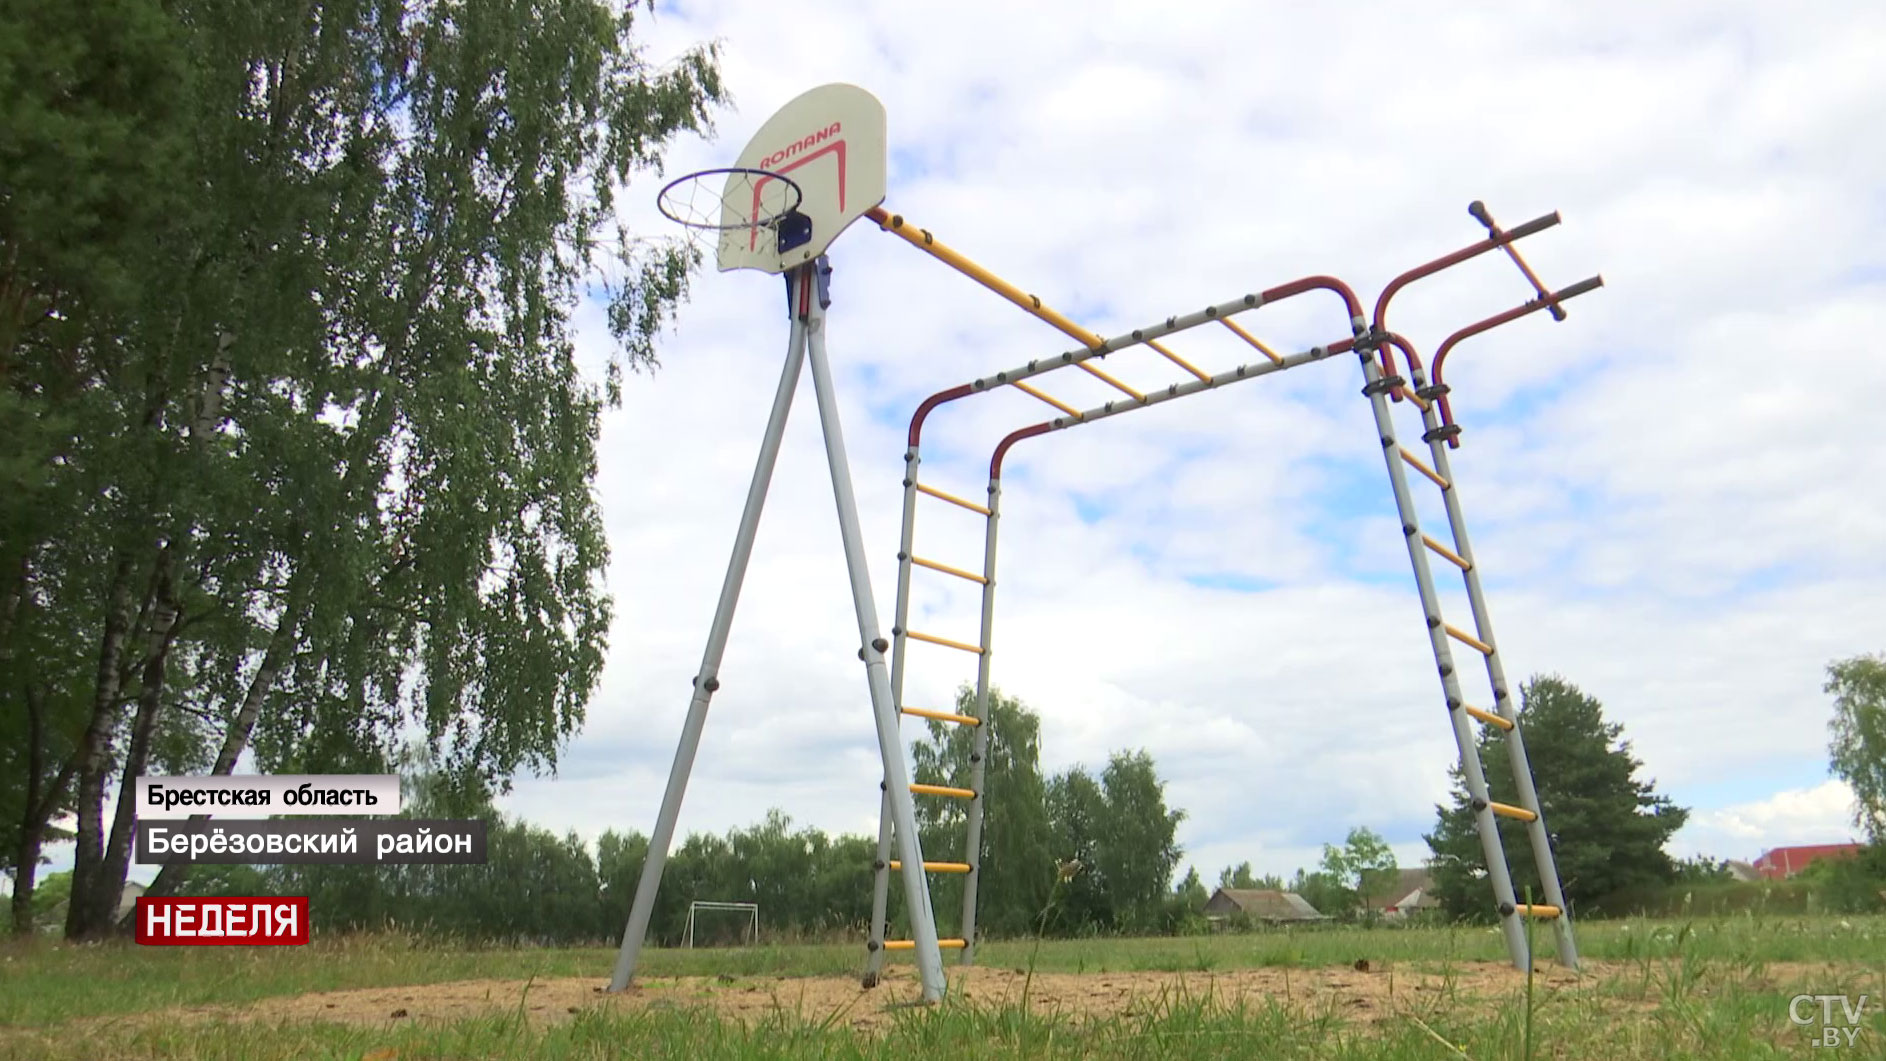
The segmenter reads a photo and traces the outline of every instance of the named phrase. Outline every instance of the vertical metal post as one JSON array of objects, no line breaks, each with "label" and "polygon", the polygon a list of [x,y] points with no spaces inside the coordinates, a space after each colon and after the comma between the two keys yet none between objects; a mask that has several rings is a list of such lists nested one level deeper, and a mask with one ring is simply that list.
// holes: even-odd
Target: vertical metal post
[{"label": "vertical metal post", "polygon": [[999,479],[992,477],[988,489],[980,632],[979,642],[983,649],[978,661],[975,716],[981,720],[972,737],[971,772],[970,788],[977,794],[969,805],[966,842],[966,861],[970,867],[964,886],[962,924],[964,944],[961,962],[965,965],[973,965],[976,942],[977,907],[982,856],[982,836],[987,798],[986,763],[990,745],[992,721],[989,708],[997,539],[1000,493]]},{"label": "vertical metal post", "polygon": [[1476,807],[1475,819],[1495,896],[1502,913],[1502,927],[1514,966],[1522,971],[1530,968],[1530,953],[1521,916],[1512,911],[1515,899],[1495,816],[1490,808],[1486,782],[1475,739],[1466,715],[1458,709],[1462,698],[1419,525],[1418,513],[1409,489],[1390,408],[1372,346],[1365,343],[1368,322],[1358,317],[1353,321],[1365,382],[1364,392],[1369,398],[1419,593],[1433,654],[1439,671],[1468,791]]},{"label": "vertical metal post", "polygon": [[[894,702],[900,711],[904,706],[904,679],[914,534],[920,456],[918,446],[907,447],[902,522],[900,533],[898,577],[894,614],[891,677]],[[883,945],[887,935],[888,903],[888,864],[891,856],[892,832],[889,792],[886,788],[880,806],[880,827],[874,863],[872,913],[867,942],[867,966],[861,982],[866,989],[876,985],[886,954]]]},{"label": "vertical metal post", "polygon": [[[1547,828],[1521,733],[1517,707],[1510,693],[1469,539],[1456,487],[1452,487],[1443,494],[1456,554],[1467,564],[1462,572],[1478,639],[1494,650],[1484,655],[1495,702],[1494,710],[1513,725],[1503,733],[1520,805],[1535,815],[1526,825],[1546,903],[1560,910],[1554,926],[1560,964],[1577,970],[1578,958],[1569,910],[1564,897]],[[1455,483],[1445,440],[1438,432],[1442,425],[1434,402],[1423,413],[1425,432],[1436,473],[1451,484]],[[1418,369],[1412,375],[1417,388],[1426,386]]]},{"label": "vertical metal post", "polygon": [[[701,664],[694,681],[694,689],[656,823],[650,841],[610,985],[611,992],[623,991],[631,980],[648,927],[711,697],[719,686],[718,673],[767,494],[807,348],[805,322],[795,313],[791,324],[787,355],[775,394]],[[788,276],[788,292],[809,290],[810,270],[806,267]]]},{"label": "vertical metal post", "polygon": [[884,767],[884,791],[890,802],[923,997],[927,1003],[942,1000],[946,986],[901,741],[898,710],[893,697],[885,653],[890,645],[881,638],[833,383],[825,350],[825,276],[830,272],[826,257],[801,269],[817,268],[821,274],[819,298],[813,300],[805,321],[806,344],[832,479],[841,532]]}]

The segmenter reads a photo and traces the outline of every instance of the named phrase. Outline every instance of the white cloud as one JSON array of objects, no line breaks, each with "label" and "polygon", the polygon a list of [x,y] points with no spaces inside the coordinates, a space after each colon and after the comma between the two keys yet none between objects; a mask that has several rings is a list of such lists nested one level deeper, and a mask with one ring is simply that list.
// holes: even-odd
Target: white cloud
[{"label": "white cloud", "polygon": [[[1769,798],[1698,812],[1676,838],[1672,850],[1685,855],[1700,853],[1720,857],[1740,857],[1751,861],[1767,848],[1797,844],[1840,843],[1856,839],[1853,817],[1855,804],[1852,790],[1840,781],[1830,780],[1811,788],[1780,791]],[[1787,837],[1787,844],[1777,844],[1775,837]]]},{"label": "white cloud", "polygon": [[[1466,436],[1453,461],[1511,678],[1556,670],[1603,700],[1660,786],[1697,812],[1678,844],[1726,857],[1840,833],[1832,785],[1768,795],[1824,767],[1828,703],[1818,687],[1828,659],[1886,647],[1885,500],[1874,443],[1886,362],[1870,349],[1884,324],[1886,144],[1861,134],[1886,119],[1886,13],[1871,5],[1512,5],[1285,8],[1242,5],[831,5],[819,10],[728,0],[693,3],[650,22],[652,57],[719,36],[739,110],[722,119],[720,141],[679,145],[668,172],[726,163],[776,105],[823,80],[863,83],[888,105],[893,152],[922,166],[894,179],[889,205],[1017,284],[1109,335],[1308,273],[1336,273],[1369,297],[1399,270],[1477,237],[1464,205],[1480,197],[1509,225],[1557,207],[1566,223],[1525,244],[1549,284],[1605,274],[1563,325],[1535,316],[1462,346],[1447,371]],[[1049,769],[1144,745],[1191,816],[1180,835],[1203,875],[1240,860],[1287,872],[1356,823],[1378,828],[1413,862],[1454,752],[1354,360],[1345,358],[1019,445],[1009,461],[994,664],[997,682],[1041,711]],[[559,828],[650,828],[786,341],[777,279],[707,274],[663,347],[661,372],[636,379],[604,428],[602,481],[618,606],[607,675],[559,781],[524,781],[509,806]],[[809,380],[800,393],[683,817],[683,831],[750,823],[771,804],[826,828],[874,831],[878,768]],[[838,242],[831,344],[882,624],[890,626],[905,416],[927,393],[1070,347],[1068,339],[866,225]],[[1527,287],[1500,255],[1411,288],[1392,318],[1428,354],[1455,327],[1523,300]],[[925,479],[979,497],[990,447],[1005,431],[1051,413],[1019,394],[944,408],[926,433]],[[1346,334],[1333,298],[1267,307],[1247,323],[1289,348]],[[980,524],[925,502],[919,550],[965,567],[980,557]],[[973,638],[977,604],[965,587],[922,576],[919,611],[938,634]],[[974,669],[943,650],[912,650],[908,701],[938,706]],[[1111,357],[1109,369],[1141,388],[1182,378],[1156,356]],[[1226,337],[1173,344],[1213,371],[1257,355]],[[1187,584],[1204,573],[1259,578],[1277,588],[1248,594]],[[1085,403],[1105,388],[1061,373],[1042,386]],[[653,181],[629,193],[631,217],[654,232]]]}]

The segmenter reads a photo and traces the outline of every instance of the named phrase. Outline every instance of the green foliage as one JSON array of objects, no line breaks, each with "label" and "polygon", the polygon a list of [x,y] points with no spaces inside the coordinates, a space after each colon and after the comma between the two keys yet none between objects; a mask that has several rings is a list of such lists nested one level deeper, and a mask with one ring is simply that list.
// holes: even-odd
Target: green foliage
[{"label": "green foliage", "polygon": [[1676,885],[1708,884],[1730,882],[1735,879],[1726,860],[1717,860],[1702,856],[1679,860],[1674,863],[1672,882]]},{"label": "green foliage", "polygon": [[1325,844],[1321,863],[1324,874],[1336,882],[1339,891],[1329,897],[1342,903],[1334,908],[1317,905],[1318,912],[1338,917],[1350,917],[1358,913],[1371,920],[1379,912],[1369,904],[1371,900],[1380,900],[1398,879],[1398,869],[1394,855],[1383,837],[1364,827],[1351,828],[1341,849]]},{"label": "green foliage", "polygon": [[[1040,718],[1019,701],[992,688],[983,725],[988,730],[983,788],[984,814],[977,919],[979,936],[1014,936],[1029,933],[1049,896],[1054,877],[1046,787],[1039,766]],[[926,738],[912,743],[913,781],[971,788],[974,731],[971,727],[931,721]],[[919,833],[927,859],[945,861],[961,860],[966,849],[967,805],[959,800],[918,800]],[[932,877],[932,903],[942,932],[959,931],[964,879],[955,875]],[[978,715],[974,686],[964,685],[957,690],[956,713]]]},{"label": "green foliage", "polygon": [[1248,860],[1235,867],[1227,866],[1222,869],[1219,876],[1217,887],[1223,888],[1246,889],[1286,890],[1286,884],[1282,877],[1274,874],[1256,875],[1251,864]]},{"label": "green foliage", "polygon": [[[1676,870],[1664,846],[1689,813],[1653,791],[1652,782],[1636,777],[1641,765],[1621,738],[1622,726],[1605,722],[1600,704],[1560,677],[1535,677],[1521,688],[1519,717],[1544,818],[1555,839],[1554,851],[1565,896],[1573,907],[1617,891],[1668,883]],[[1436,891],[1448,916],[1490,919],[1494,903],[1484,876],[1485,862],[1461,772],[1455,767],[1453,804],[1438,808],[1437,828],[1425,837],[1432,851]],[[1498,819],[1517,894],[1544,895],[1522,823]],[[1477,746],[1493,799],[1511,801],[1515,786],[1502,732],[1484,728]]]},{"label": "green foliage", "polygon": [[[608,556],[593,488],[599,413],[616,395],[621,368],[655,364],[654,342],[695,261],[684,243],[641,240],[618,226],[614,200],[621,186],[656,168],[674,135],[703,130],[724,93],[713,47],[697,47],[658,67],[641,57],[636,5],[469,0],[454,3],[104,0],[77,5],[32,0],[0,6],[0,448],[0,839],[14,871],[34,869],[47,822],[74,813],[78,854],[71,934],[97,935],[124,877],[132,808],[106,822],[109,789],[148,768],[226,771],[245,750],[270,771],[383,771],[409,730],[424,734],[445,769],[501,789],[515,770],[552,768],[598,679],[611,610],[600,581]],[[591,290],[601,290],[616,343],[604,379],[586,379],[576,365],[571,317]]]},{"label": "green foliage", "polygon": [[1824,691],[1835,697],[1830,752],[1832,772],[1851,786],[1856,798],[1855,820],[1876,844],[1886,841],[1886,655],[1856,656],[1830,664]]}]

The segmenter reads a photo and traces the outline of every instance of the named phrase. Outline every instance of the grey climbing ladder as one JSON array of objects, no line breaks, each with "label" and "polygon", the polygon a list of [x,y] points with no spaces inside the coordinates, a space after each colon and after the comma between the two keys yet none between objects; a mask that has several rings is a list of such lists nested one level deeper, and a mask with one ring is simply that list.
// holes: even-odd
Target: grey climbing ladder
[{"label": "grey climbing ladder", "polygon": [[[940,948],[960,950],[962,964],[973,964],[978,884],[984,811],[985,762],[989,745],[988,704],[999,487],[992,482],[985,506],[920,482],[919,426],[927,408],[919,412],[905,455],[906,467],[891,664],[892,698],[901,718],[907,716],[972,728],[971,771],[968,787],[910,783],[909,790],[918,797],[965,800],[967,824],[963,861],[925,861],[924,871],[935,874],[959,874],[965,876],[961,937],[938,940]],[[974,713],[907,705],[904,694],[906,656],[912,642],[974,656],[978,664]],[[980,630],[974,643],[909,629],[913,573],[919,568],[943,577],[971,582],[981,587]],[[914,547],[915,520],[920,496],[972,512],[984,518],[984,552],[981,574],[917,554]],[[892,858],[894,828],[888,789],[881,781],[880,831],[873,865],[874,882],[864,987],[876,985],[888,950],[909,949],[909,941],[887,939],[889,874],[902,866]]]},{"label": "grey climbing ladder", "polygon": [[[1441,383],[1428,384],[1412,349],[1404,348],[1413,378],[1412,391],[1399,375],[1385,375],[1376,354],[1392,340],[1379,330],[1369,330],[1358,317],[1356,348],[1367,380],[1362,392],[1369,397],[1423,611],[1501,924],[1515,967],[1529,969],[1532,960],[1524,918],[1548,919],[1553,923],[1561,965],[1577,968],[1576,947],[1546,825],[1523,742],[1516,707],[1503,669],[1447,452],[1459,435],[1459,425],[1441,422],[1440,408],[1448,389]],[[1524,903],[1516,895],[1498,826],[1500,817],[1524,822],[1543,891],[1544,903]],[[1511,803],[1496,801],[1490,793],[1473,726],[1476,721],[1503,733],[1516,789]],[[1429,555],[1438,557],[1461,574],[1472,616],[1472,634],[1444,618]],[[1423,532],[1407,473],[1410,468],[1441,491],[1452,543],[1451,547]],[[1467,702],[1453,656],[1455,643],[1483,658],[1492,696],[1491,711]],[[1421,410],[1428,462],[1397,440],[1390,402],[1392,395],[1407,398]],[[1571,297],[1574,291],[1541,299]]]}]

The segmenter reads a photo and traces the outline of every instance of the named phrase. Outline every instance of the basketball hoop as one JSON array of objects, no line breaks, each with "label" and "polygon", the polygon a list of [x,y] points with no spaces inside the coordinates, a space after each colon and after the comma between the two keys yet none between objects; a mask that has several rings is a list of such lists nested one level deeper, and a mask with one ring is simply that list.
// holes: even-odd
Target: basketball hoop
[{"label": "basketball hoop", "polygon": [[[663,188],[657,196],[658,209],[667,218],[688,228],[712,232],[728,232],[749,229],[774,229],[797,213],[805,195],[799,184],[783,174],[758,168],[727,167],[702,170],[676,179]],[[720,183],[718,191],[711,186]]]}]

